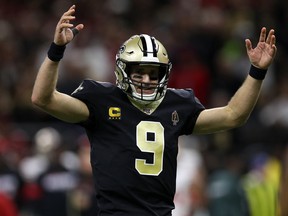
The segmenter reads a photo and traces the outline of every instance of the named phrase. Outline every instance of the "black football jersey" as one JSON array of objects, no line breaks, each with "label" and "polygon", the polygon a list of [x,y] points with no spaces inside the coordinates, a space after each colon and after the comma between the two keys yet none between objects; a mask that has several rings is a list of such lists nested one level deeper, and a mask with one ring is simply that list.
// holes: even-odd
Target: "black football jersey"
[{"label": "black football jersey", "polygon": [[175,190],[177,158],[178,148],[178,137],[181,135],[187,135],[192,133],[197,118],[199,114],[204,108],[194,95],[193,90],[168,89],[163,100],[154,112],[149,115],[141,111],[132,104],[126,94],[116,86],[110,83],[105,83],[88,80],[84,80],[80,86],[72,94],[72,96],[81,100],[87,105],[90,112],[89,120],[81,124],[85,129],[91,144],[91,163],[93,171],[93,175],[100,211],[99,215],[104,216],[108,215],[119,216],[169,216],[174,206],[173,202]]}]

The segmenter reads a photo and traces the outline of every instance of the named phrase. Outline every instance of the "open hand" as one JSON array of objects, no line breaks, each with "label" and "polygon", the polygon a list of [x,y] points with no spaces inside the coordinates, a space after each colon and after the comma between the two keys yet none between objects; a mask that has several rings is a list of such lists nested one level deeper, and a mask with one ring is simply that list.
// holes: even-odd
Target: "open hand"
[{"label": "open hand", "polygon": [[273,28],[270,30],[266,39],[266,29],[267,28],[263,27],[260,34],[259,41],[256,47],[253,50],[251,41],[248,39],[245,40],[247,53],[250,60],[251,64],[258,68],[263,69],[268,69],[268,68],[271,64],[276,54],[277,50],[275,43],[276,43],[276,39]]},{"label": "open hand", "polygon": [[84,27],[84,25],[83,24],[79,24],[75,27],[74,26],[70,21],[73,21],[75,18],[74,14],[75,12],[75,5],[72,5],[69,9],[69,10],[64,13],[60,19],[56,27],[54,38],[54,43],[58,45],[65,45],[72,41],[75,35],[73,33],[72,28],[75,28],[76,30],[77,32],[81,31]]}]

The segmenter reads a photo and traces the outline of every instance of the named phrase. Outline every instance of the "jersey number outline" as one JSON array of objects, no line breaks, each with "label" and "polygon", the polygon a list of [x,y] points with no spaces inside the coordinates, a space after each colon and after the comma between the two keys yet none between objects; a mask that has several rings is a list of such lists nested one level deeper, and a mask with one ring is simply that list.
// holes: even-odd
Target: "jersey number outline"
[{"label": "jersey number outline", "polygon": [[136,128],[136,144],[141,151],[144,152],[153,153],[153,162],[148,164],[146,159],[142,159],[136,158],[135,161],[135,167],[139,174],[143,175],[158,176],[162,172],[163,168],[164,148],[165,144],[164,133],[164,128],[160,122],[145,121],[141,121]]}]

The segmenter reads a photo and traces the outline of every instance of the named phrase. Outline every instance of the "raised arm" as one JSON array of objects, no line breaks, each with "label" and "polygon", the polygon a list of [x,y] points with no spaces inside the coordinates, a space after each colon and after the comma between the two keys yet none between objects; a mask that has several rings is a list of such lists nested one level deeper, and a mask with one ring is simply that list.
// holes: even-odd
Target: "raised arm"
[{"label": "raised arm", "polygon": [[35,82],[33,90],[31,99],[33,104],[37,106],[44,111],[64,121],[73,122],[73,123],[83,121],[87,119],[89,115],[89,112],[87,107],[83,102],[68,95],[61,93],[56,90],[56,86],[58,78],[59,62],[63,56],[66,45],[72,41],[76,33],[80,31],[84,28],[83,24],[79,24],[75,27],[69,22],[74,20],[76,18],[73,15],[75,11],[75,4],[70,9],[64,13],[57,24],[54,37],[54,41],[49,50],[48,55],[43,62],[38,72]]},{"label": "raised arm", "polygon": [[247,54],[251,63],[251,68],[249,74],[241,86],[234,95],[226,106],[212,109],[207,109],[200,113],[198,118],[194,129],[194,133],[197,134],[212,133],[237,127],[243,125],[248,119],[258,99],[261,88],[262,82],[268,69],[272,62],[276,54],[277,49],[275,44],[276,40],[273,29],[269,31],[267,38],[266,37],[266,29],[264,26],[261,30],[259,41],[256,47],[253,50],[251,41],[249,39],[245,39]]}]

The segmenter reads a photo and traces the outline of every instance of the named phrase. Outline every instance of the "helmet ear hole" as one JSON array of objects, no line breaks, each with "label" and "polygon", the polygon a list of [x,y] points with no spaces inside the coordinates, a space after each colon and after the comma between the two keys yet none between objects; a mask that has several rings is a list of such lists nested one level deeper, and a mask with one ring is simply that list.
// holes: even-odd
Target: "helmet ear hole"
[{"label": "helmet ear hole", "polygon": [[126,67],[125,72],[127,73],[127,77],[130,77],[132,71],[132,67],[131,64],[126,64]]}]

